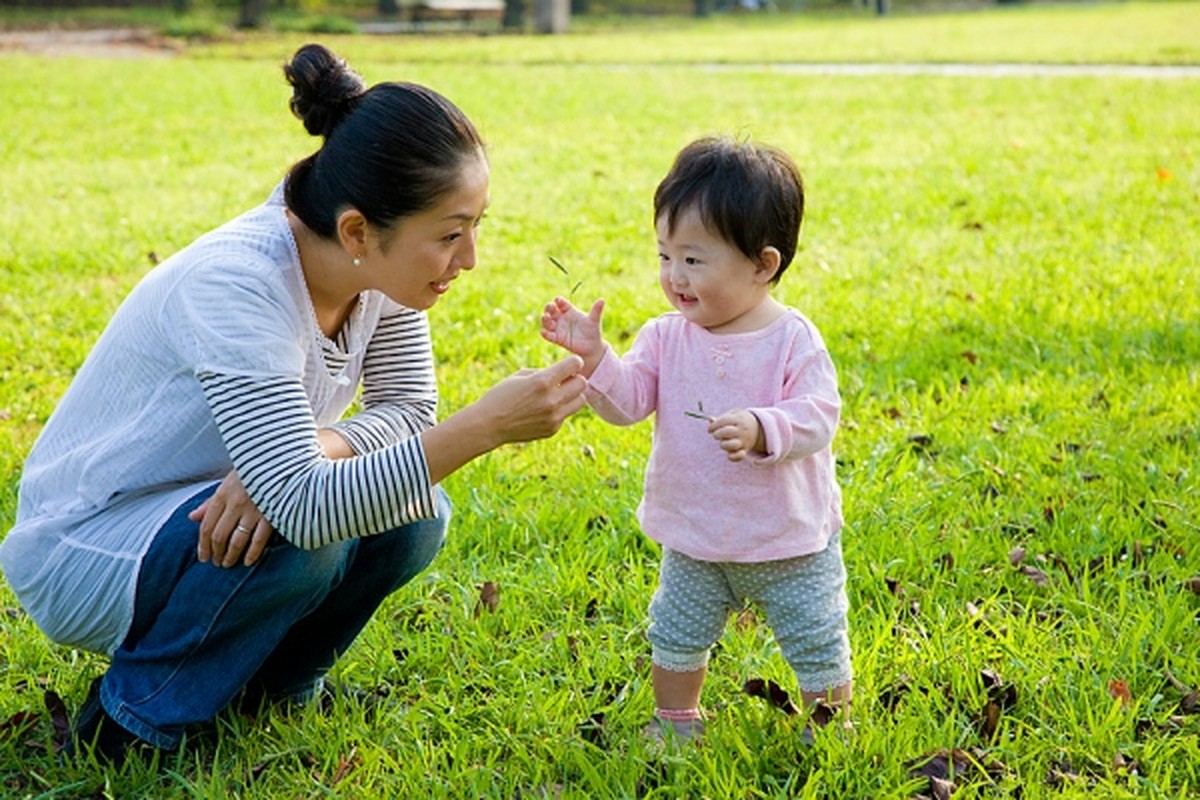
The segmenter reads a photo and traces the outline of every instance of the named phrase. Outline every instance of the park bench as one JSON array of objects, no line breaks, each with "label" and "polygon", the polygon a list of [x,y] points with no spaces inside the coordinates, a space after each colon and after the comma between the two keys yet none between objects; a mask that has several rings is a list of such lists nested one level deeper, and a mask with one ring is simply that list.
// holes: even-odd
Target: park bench
[{"label": "park bench", "polygon": [[500,19],[504,11],[504,0],[420,0],[410,7],[411,21],[416,24],[437,20],[457,20],[466,24],[478,19]]}]

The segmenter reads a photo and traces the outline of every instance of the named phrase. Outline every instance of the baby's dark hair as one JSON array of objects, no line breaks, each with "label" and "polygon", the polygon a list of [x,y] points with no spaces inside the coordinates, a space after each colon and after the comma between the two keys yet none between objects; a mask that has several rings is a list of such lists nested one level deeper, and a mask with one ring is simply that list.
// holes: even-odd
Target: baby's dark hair
[{"label": "baby's dark hair", "polygon": [[285,200],[289,209],[320,237],[335,237],[337,216],[349,206],[359,210],[370,224],[386,231],[395,221],[430,208],[454,186],[466,159],[482,157],[484,143],[472,123],[452,102],[431,89],[412,83],[384,82],[367,89],[361,77],[342,60],[320,44],[302,46],[282,69],[294,92],[289,105],[310,134],[323,136],[323,144],[316,152],[293,165],[285,181]]},{"label": "baby's dark hair", "polygon": [[678,154],[669,172],[656,189],[654,200],[655,223],[665,217],[668,231],[672,231],[680,215],[695,208],[705,227],[757,263],[764,248],[772,245],[779,251],[782,260],[772,282],[776,284],[795,256],[804,210],[803,181],[797,165],[785,152],[773,146],[739,141],[726,137],[705,137],[692,142]]}]

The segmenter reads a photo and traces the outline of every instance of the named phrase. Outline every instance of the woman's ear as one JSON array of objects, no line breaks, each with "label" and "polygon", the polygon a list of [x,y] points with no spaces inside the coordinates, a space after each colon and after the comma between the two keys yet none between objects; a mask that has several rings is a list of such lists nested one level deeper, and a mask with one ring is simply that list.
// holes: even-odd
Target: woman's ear
[{"label": "woman's ear", "polygon": [[755,279],[761,283],[769,283],[775,276],[779,270],[782,258],[779,250],[773,246],[767,246],[761,250],[757,261]]},{"label": "woman's ear", "polygon": [[336,235],[341,245],[351,257],[363,257],[366,253],[366,246],[369,224],[361,212],[352,207],[341,212],[338,216],[336,222]]}]

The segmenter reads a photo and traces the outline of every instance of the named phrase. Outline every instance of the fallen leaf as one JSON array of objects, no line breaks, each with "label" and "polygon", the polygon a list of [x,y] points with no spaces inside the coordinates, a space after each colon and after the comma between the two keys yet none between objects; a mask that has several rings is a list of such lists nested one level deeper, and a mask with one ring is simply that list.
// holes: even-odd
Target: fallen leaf
[{"label": "fallen leaf", "polygon": [[921,452],[927,452],[933,443],[933,437],[928,434],[914,434],[907,437],[906,442],[914,451]]},{"label": "fallen leaf", "polygon": [[1018,546],[1009,551],[1008,558],[1012,566],[1019,566],[1024,560],[1026,556],[1026,550],[1022,547]]},{"label": "fallen leaf", "polygon": [[960,779],[964,782],[980,775],[994,780],[1008,770],[1002,763],[990,758],[980,750],[975,749],[968,751],[958,747],[951,750],[942,749],[909,762],[910,773],[918,777],[930,777],[932,789],[934,779],[945,781]]},{"label": "fallen leaf", "polygon": [[979,722],[982,735],[987,739],[991,739],[998,729],[1000,719],[1004,710],[1011,708],[1016,704],[1017,694],[1015,686],[1006,685],[998,673],[989,669],[983,669],[980,674],[982,682],[987,692],[988,700],[983,708]]},{"label": "fallen leaf", "polygon": [[1167,182],[1173,179],[1173,174],[1166,168],[1161,166],[1156,169],[1156,175],[1159,182]]},{"label": "fallen leaf", "polygon": [[889,711],[895,711],[901,701],[912,689],[911,682],[911,678],[906,674],[902,674],[897,679],[890,687],[886,688],[878,694],[878,700],[881,705]]},{"label": "fallen leaf", "polygon": [[40,715],[34,712],[26,711],[19,711],[0,724],[0,740],[15,739],[39,720]]},{"label": "fallen leaf", "polygon": [[486,581],[478,587],[480,592],[479,601],[474,610],[474,616],[478,617],[482,609],[485,609],[489,612],[495,612],[499,603],[499,591],[496,583],[490,581]]},{"label": "fallen leaf", "polygon": [[65,704],[60,696],[52,690],[47,690],[44,695],[44,703],[52,722],[54,733],[53,740],[56,752],[62,752],[69,742],[71,737],[71,728],[70,721]]},{"label": "fallen leaf", "polygon": [[1031,566],[1026,565],[1021,568],[1021,573],[1030,578],[1037,586],[1047,586],[1050,582],[1049,577],[1041,570]]},{"label": "fallen leaf", "polygon": [[1139,771],[1139,766],[1136,760],[1127,757],[1119,751],[1114,753],[1112,765],[1113,771],[1120,775],[1137,775]]},{"label": "fallen leaf", "polygon": [[603,744],[603,736],[606,723],[606,717],[604,711],[592,713],[585,721],[579,725],[578,731],[582,739],[590,743],[599,746]]},{"label": "fallen leaf", "polygon": [[788,693],[773,681],[754,678],[745,682],[743,690],[746,694],[767,700],[770,705],[790,715],[800,714],[800,709],[791,699]]},{"label": "fallen leaf", "polygon": [[1132,694],[1126,681],[1118,679],[1111,679],[1108,684],[1108,691],[1111,697],[1120,701],[1123,707],[1127,707],[1133,702]]},{"label": "fallen leaf", "polygon": [[1079,779],[1079,775],[1072,765],[1067,762],[1058,762],[1049,769],[1046,779],[1046,784],[1053,788],[1062,788],[1065,784],[1073,782]]},{"label": "fallen leaf", "polygon": [[977,364],[979,360],[978,355],[972,351],[968,350],[960,353],[960,356],[973,365]]},{"label": "fallen leaf", "polygon": [[985,740],[991,740],[995,735],[998,730],[1000,720],[1002,713],[1000,706],[994,702],[990,701],[985,704],[979,722],[980,731],[982,736]]},{"label": "fallen leaf", "polygon": [[350,774],[360,763],[357,754],[357,745],[352,745],[349,753],[339,757],[338,767],[330,781],[330,787],[335,786]]}]

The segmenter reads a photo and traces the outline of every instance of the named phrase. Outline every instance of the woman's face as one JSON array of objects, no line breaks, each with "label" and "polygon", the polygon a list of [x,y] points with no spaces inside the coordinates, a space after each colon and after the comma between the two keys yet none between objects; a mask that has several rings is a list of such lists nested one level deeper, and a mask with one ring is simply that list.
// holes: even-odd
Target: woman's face
[{"label": "woman's face", "polygon": [[423,310],[432,307],[462,271],[473,269],[476,263],[476,242],[478,227],[488,204],[489,166],[481,154],[464,163],[457,184],[431,208],[397,222],[384,236],[371,236],[367,263],[371,266],[376,288],[396,302],[413,309]]}]

